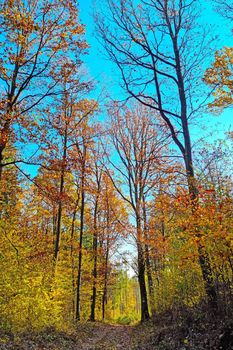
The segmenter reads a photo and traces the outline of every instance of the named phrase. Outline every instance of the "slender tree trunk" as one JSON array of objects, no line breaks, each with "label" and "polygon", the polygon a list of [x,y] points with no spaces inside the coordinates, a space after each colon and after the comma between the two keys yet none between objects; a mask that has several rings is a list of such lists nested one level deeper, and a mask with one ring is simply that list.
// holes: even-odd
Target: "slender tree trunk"
[{"label": "slender tree trunk", "polygon": [[53,207],[53,211],[52,226],[53,242],[54,247],[55,245],[56,229],[57,219],[57,215],[56,210],[54,205]]},{"label": "slender tree trunk", "polygon": [[67,146],[67,124],[66,126],[64,138],[63,153],[62,162],[62,166],[60,178],[59,200],[58,207],[57,220],[55,245],[54,256],[54,260],[57,261],[60,247],[61,231],[62,211],[62,198],[64,190],[64,184],[65,172],[66,164]]},{"label": "slender tree trunk", "polygon": [[147,243],[145,246],[145,255],[146,269],[148,281],[149,297],[150,305],[150,309],[153,316],[155,313],[155,298],[154,283],[152,275],[152,271],[150,259],[149,253],[149,249]]},{"label": "slender tree trunk", "polygon": [[71,251],[70,255],[71,261],[71,270],[72,268],[71,275],[72,281],[73,297],[72,306],[72,310],[73,320],[75,317],[75,291],[76,287],[75,274],[75,266],[74,247],[74,241],[75,225],[76,219],[77,209],[79,202],[79,196],[77,200],[76,199],[75,207],[73,213],[71,228]]},{"label": "slender tree trunk", "polygon": [[102,300],[102,318],[104,321],[105,317],[105,307],[107,303],[107,296],[108,290],[107,292],[108,284],[108,268],[109,250],[109,236],[107,236],[107,243],[105,259],[105,263],[104,278],[104,288]]},{"label": "slender tree trunk", "polygon": [[137,240],[138,260],[138,278],[140,291],[141,301],[141,322],[142,322],[149,319],[150,318],[149,313],[147,295],[146,285],[145,278],[145,262],[143,249],[141,239],[142,241],[142,236],[141,219],[138,213],[137,214]]},{"label": "slender tree trunk", "polygon": [[94,258],[92,275],[93,277],[92,297],[91,310],[90,320],[92,321],[95,321],[95,317],[96,299],[96,295],[97,291],[96,287],[97,271],[97,252],[98,242],[97,223],[98,203],[98,198],[99,194],[97,194],[95,202],[94,217],[94,225],[93,230],[94,228],[93,237],[93,252]]},{"label": "slender tree trunk", "polygon": [[[2,174],[4,165],[4,154],[3,154],[8,142],[10,131],[10,126],[11,118],[9,117],[6,121],[3,127],[0,132],[0,204],[1,205],[1,201],[4,201],[3,196],[2,189],[3,191],[2,180]],[[1,206],[0,205],[0,216],[1,218],[1,211],[2,213]],[[10,107],[8,107],[8,112],[6,113],[10,113]]]},{"label": "slender tree trunk", "polygon": [[76,306],[76,320],[79,321],[80,319],[80,295],[81,283],[82,263],[82,245],[83,241],[84,223],[84,219],[85,199],[85,192],[83,189],[81,192],[81,201],[80,220],[80,230],[79,245],[78,264],[77,286]]},{"label": "slender tree trunk", "polygon": [[83,148],[83,152],[81,180],[81,198],[80,219],[80,231],[79,244],[78,265],[77,285],[76,306],[76,318],[75,316],[76,321],[80,321],[80,298],[81,284],[82,264],[82,248],[83,242],[84,226],[85,206],[85,186],[84,181],[85,183],[86,163],[86,147],[84,143]]},{"label": "slender tree trunk", "polygon": [[[152,271],[150,259],[150,254],[148,244],[146,241],[145,246],[145,260],[148,283],[149,295],[150,308],[152,315],[155,313],[155,297],[154,292],[155,294],[154,287],[154,283],[152,275]],[[145,239],[147,242],[148,238],[148,226],[147,219],[146,206],[145,199],[143,196],[143,213],[144,233]]]},{"label": "slender tree trunk", "polygon": [[[5,148],[5,147],[2,143],[1,141],[0,148],[0,183],[1,185],[2,178],[3,162],[4,157],[3,156],[3,152]],[[2,190],[2,185],[1,188]],[[0,194],[1,196],[1,192]]]},{"label": "slender tree trunk", "polygon": [[104,276],[104,287],[102,299],[102,320],[106,319],[105,318],[105,308],[107,304],[108,288],[108,266],[110,243],[110,236],[109,232],[110,228],[110,214],[109,199],[107,195],[106,196],[107,207],[106,226],[107,233],[106,238],[106,250],[105,257]]}]

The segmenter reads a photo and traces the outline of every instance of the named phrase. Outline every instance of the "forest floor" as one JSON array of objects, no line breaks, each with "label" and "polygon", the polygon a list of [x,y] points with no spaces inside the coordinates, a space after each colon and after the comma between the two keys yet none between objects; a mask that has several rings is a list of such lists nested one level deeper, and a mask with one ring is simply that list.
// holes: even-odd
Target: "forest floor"
[{"label": "forest floor", "polygon": [[106,350],[128,350],[133,349],[132,340],[132,336],[134,328],[133,326],[123,325],[114,325],[98,322],[94,323],[86,322],[88,323],[79,324],[76,331],[67,333],[63,332],[58,332],[51,329],[38,333],[25,333],[14,337],[10,332],[0,331],[0,350]]},{"label": "forest floor", "polygon": [[220,316],[215,318],[206,316],[205,314],[192,316],[188,313],[180,318],[178,314],[175,319],[171,314],[160,316],[143,324],[135,325],[137,326],[108,324],[99,322],[93,323],[89,322],[85,323],[80,323],[75,331],[69,332],[59,332],[52,329],[48,329],[39,333],[34,333],[30,332],[14,335],[10,332],[0,330],[0,350],[233,350],[233,321],[232,317],[224,318]]}]

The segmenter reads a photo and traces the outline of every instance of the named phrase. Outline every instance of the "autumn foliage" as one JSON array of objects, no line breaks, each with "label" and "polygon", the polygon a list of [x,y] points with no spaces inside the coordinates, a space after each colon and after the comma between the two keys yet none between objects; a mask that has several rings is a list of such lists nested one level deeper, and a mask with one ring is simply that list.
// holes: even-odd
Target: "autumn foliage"
[{"label": "autumn foliage", "polygon": [[[226,47],[216,52],[214,61],[201,77],[195,75],[203,59],[194,57],[184,43],[190,39],[196,17],[192,11],[193,2],[186,5],[181,1],[149,1],[157,16],[135,5],[131,0],[124,1],[114,7],[115,1],[109,1],[115,32],[105,28],[107,18],[98,18],[97,26],[110,58],[120,68],[123,83],[128,95],[133,101],[108,101],[102,106],[93,93],[95,85],[87,75],[82,62],[88,50],[84,26],[80,23],[76,1],[13,1],[2,1],[0,8],[0,77],[1,81],[0,120],[0,327],[15,332],[36,331],[51,327],[60,330],[69,330],[82,321],[105,321],[128,325],[167,313],[176,316],[184,309],[194,310],[203,304],[211,315],[232,315],[233,272],[232,215],[233,205],[231,155],[232,140],[228,135],[216,145],[200,141],[197,147],[192,145],[193,115],[202,108],[202,101],[198,107],[193,84],[199,79],[213,89],[205,98],[211,111],[219,111],[232,105],[232,74],[233,48]],[[192,26],[186,25],[193,18]]]}]

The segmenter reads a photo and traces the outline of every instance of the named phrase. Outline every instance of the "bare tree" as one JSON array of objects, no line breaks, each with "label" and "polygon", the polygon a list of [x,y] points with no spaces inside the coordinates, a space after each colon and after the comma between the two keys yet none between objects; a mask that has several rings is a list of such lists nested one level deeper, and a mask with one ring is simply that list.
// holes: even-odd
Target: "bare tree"
[{"label": "bare tree", "polygon": [[95,314],[96,304],[97,290],[96,283],[98,270],[97,272],[98,243],[98,228],[99,230],[98,223],[98,218],[100,202],[100,196],[102,188],[102,181],[103,169],[99,166],[98,161],[99,160],[95,160],[94,168],[94,172],[96,187],[94,195],[94,203],[93,224],[93,246],[92,244],[93,250],[93,268],[92,272],[93,280],[91,303],[91,312],[90,319],[91,321],[95,321]]},{"label": "bare tree", "polygon": [[[203,62],[209,53],[210,37],[206,29],[198,25],[199,9],[198,0],[142,0],[138,2],[131,0],[123,0],[119,2],[108,0],[108,9],[103,16],[97,14],[97,27],[108,55],[118,67],[122,77],[123,85],[129,95],[144,105],[159,113],[169,129],[172,138],[182,155],[185,165],[189,192],[192,205],[193,216],[197,214],[198,198],[198,191],[195,179],[190,132],[190,119],[196,115],[208,98],[208,96],[200,97],[201,88],[199,85],[203,74],[202,69]],[[206,291],[211,307],[215,309],[217,305],[217,301],[210,261],[204,245],[200,243],[198,248],[199,252],[199,260]],[[196,235],[200,238],[205,232],[199,227],[197,222]]]},{"label": "bare tree", "polygon": [[138,279],[140,289],[141,303],[141,321],[148,319],[149,315],[148,301],[145,276],[145,268],[146,260],[144,243],[145,235],[144,228],[145,202],[158,182],[161,175],[161,169],[160,158],[162,150],[164,146],[164,136],[160,139],[158,135],[158,125],[151,118],[150,111],[145,107],[138,105],[131,110],[125,107],[121,113],[117,107],[112,115],[111,124],[110,137],[120,163],[109,159],[109,161],[118,176],[118,180],[113,176],[109,170],[108,172],[116,189],[121,196],[128,204],[132,211],[136,227],[136,233],[135,237],[137,249],[137,257]]},{"label": "bare tree", "polygon": [[225,18],[231,21],[233,21],[233,5],[232,1],[228,0],[214,0],[212,1],[216,4],[215,8],[218,13]]}]

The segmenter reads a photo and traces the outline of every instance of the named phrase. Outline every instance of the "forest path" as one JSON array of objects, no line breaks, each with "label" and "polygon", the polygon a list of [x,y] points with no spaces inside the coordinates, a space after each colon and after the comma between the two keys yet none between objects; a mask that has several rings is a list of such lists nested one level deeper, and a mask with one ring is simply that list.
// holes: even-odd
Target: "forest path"
[{"label": "forest path", "polygon": [[[86,326],[83,328],[82,337],[77,345],[77,350],[121,350],[130,350],[132,349],[131,345],[132,341],[132,335],[134,327],[125,325],[115,325],[100,323],[94,323],[96,324]],[[79,334],[79,328],[78,331]]]},{"label": "forest path", "polygon": [[137,327],[133,326],[123,325],[107,324],[99,322],[91,323],[93,322],[88,322],[84,323],[79,323],[76,329],[71,332],[61,332],[51,329],[46,330],[38,333],[36,332],[26,332],[18,335],[14,335],[10,332],[6,331],[0,329],[0,350],[134,350],[142,349],[134,346],[137,336],[135,331]]}]

